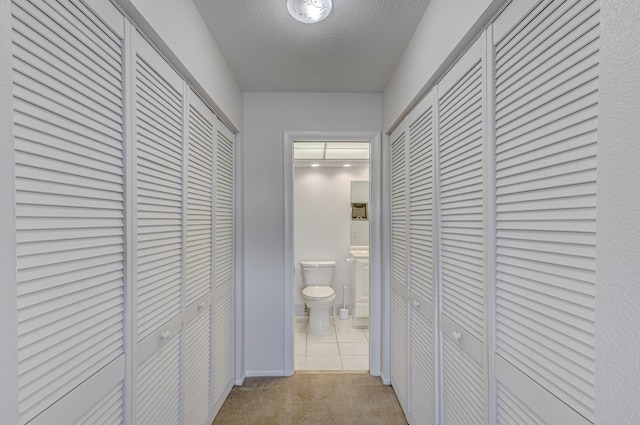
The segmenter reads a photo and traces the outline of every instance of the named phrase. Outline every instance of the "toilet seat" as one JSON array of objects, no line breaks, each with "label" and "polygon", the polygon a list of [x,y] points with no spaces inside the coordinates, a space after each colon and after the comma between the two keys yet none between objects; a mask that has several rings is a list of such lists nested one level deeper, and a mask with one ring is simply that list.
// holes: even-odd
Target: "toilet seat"
[{"label": "toilet seat", "polygon": [[310,286],[305,288],[302,292],[303,295],[307,300],[318,301],[328,300],[336,295],[332,287],[326,286]]}]

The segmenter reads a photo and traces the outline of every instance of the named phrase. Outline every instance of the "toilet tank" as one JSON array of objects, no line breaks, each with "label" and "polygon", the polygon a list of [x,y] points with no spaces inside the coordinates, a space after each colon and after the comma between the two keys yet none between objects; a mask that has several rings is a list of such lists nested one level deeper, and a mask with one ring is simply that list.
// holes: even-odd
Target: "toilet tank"
[{"label": "toilet tank", "polygon": [[302,281],[304,286],[331,286],[333,282],[333,278],[336,262],[334,261],[300,261],[300,265],[302,276]]}]

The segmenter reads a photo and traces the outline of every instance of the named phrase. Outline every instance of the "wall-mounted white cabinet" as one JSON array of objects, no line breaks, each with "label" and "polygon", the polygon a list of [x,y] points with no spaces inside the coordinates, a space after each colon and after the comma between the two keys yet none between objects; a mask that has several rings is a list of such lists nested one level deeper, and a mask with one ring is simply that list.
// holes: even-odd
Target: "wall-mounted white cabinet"
[{"label": "wall-mounted white cabinet", "polygon": [[77,423],[82,424],[210,424],[233,384],[234,136],[178,74],[110,1],[102,0],[11,1],[12,20],[16,222],[17,296],[15,313],[18,325],[18,363],[0,366],[18,369],[19,424]]},{"label": "wall-mounted white cabinet", "polygon": [[597,1],[555,1],[513,0],[391,135],[392,327],[392,381],[410,424],[588,424],[594,422],[595,199],[599,13]]}]

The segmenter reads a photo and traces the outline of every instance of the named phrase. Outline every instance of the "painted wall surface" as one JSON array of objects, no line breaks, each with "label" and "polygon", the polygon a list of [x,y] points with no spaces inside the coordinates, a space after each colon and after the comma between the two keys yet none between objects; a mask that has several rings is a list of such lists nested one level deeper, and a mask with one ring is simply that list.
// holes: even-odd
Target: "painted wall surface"
[{"label": "painted wall surface", "polygon": [[264,373],[283,374],[284,366],[284,257],[284,131],[380,131],[382,102],[380,94],[322,93],[276,93],[250,92],[244,94],[244,135],[243,139],[244,187],[245,316],[246,368],[248,374]]},{"label": "painted wall surface", "polygon": [[384,91],[383,98],[383,131],[388,132],[391,126],[412,108],[443,73],[463,51],[506,0],[431,0],[429,5],[422,19],[396,67]]},{"label": "painted wall surface", "polygon": [[369,180],[369,167],[344,168],[340,167],[314,168],[297,166],[294,170],[294,206],[295,286],[294,301],[297,315],[304,304],[301,296],[302,288],[302,274],[299,263],[302,260],[336,260],[333,287],[336,293],[335,304],[343,305],[343,286],[349,285],[349,264],[345,261],[349,255],[351,219],[350,214],[351,181]]},{"label": "painted wall surface", "polygon": [[194,4],[191,0],[116,0],[151,39],[173,63],[193,87],[200,93],[204,93],[207,101],[214,104],[214,111],[228,126],[242,129],[242,93],[225,59]]},{"label": "painted wall surface", "polygon": [[596,424],[601,425],[630,425],[640,423],[640,322],[640,48],[640,3],[636,0],[602,0],[601,5],[601,57],[598,150],[596,286]]}]

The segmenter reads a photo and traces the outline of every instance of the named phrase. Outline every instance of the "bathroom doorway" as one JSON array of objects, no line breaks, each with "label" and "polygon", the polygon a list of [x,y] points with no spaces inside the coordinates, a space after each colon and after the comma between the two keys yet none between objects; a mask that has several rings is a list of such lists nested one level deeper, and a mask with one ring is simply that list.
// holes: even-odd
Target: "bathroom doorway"
[{"label": "bathroom doorway", "polygon": [[[285,369],[291,374],[296,370],[367,370],[374,375],[380,375],[381,294],[380,247],[381,232],[380,195],[380,137],[378,133],[358,133],[298,132],[285,134],[285,250],[287,259],[286,270],[291,270],[291,274],[286,273],[285,316]],[[331,287],[336,298],[330,310],[327,332],[319,336],[308,332],[309,313],[302,295],[303,285],[301,260],[335,261],[334,277]]]}]

